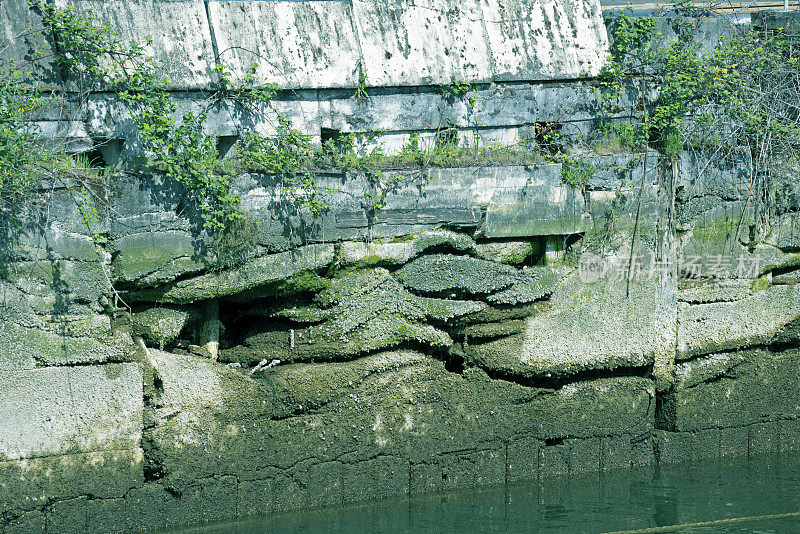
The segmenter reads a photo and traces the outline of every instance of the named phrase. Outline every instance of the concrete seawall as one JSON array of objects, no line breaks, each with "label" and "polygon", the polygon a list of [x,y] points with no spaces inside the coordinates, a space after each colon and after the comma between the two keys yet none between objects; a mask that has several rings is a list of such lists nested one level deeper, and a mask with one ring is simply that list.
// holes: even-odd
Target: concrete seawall
[{"label": "concrete seawall", "polygon": [[[746,157],[709,151],[681,152],[674,162],[655,152],[589,151],[570,154],[594,170],[585,184],[570,184],[567,165],[542,161],[412,167],[385,171],[392,188],[381,191],[363,172],[320,172],[316,178],[329,193],[327,210],[316,214],[292,196],[279,175],[240,171],[232,184],[249,221],[239,238],[250,245],[244,255],[226,265],[178,182],[134,166],[136,131],[115,96],[96,86],[68,104],[69,113],[38,117],[35,122],[75,152],[101,150],[113,169],[93,186],[104,204],[90,229],[79,213],[74,181],[44,184],[0,247],[0,533],[136,532],[281,511],[642,466],[800,451],[800,199],[797,163],[776,162],[775,180],[782,199],[763,235],[756,232]],[[94,13],[129,40],[152,36],[152,52],[169,63],[175,99],[187,110],[217,83],[214,65],[219,57],[238,78],[255,59],[258,82],[284,85],[271,104],[308,135],[381,131],[388,148],[400,149],[414,132],[433,137],[443,126],[491,140],[535,141],[538,126],[554,123],[578,135],[594,127],[601,103],[590,78],[603,64],[608,44],[598,2],[469,1],[465,2],[216,1],[112,2],[77,0],[69,4]],[[234,141],[245,123],[270,133],[268,115],[237,115],[222,105],[209,114],[208,133]],[[1,0],[0,25],[12,31],[41,23],[22,1]],[[477,106],[444,96],[440,85],[463,79],[474,87]],[[639,95],[630,87],[611,119],[635,116]],[[354,98],[360,63],[370,85],[366,103]],[[673,220],[665,224],[666,179],[674,179]],[[74,89],[52,66],[37,65],[53,84]],[[0,55],[23,57],[30,42],[12,42]]]}]

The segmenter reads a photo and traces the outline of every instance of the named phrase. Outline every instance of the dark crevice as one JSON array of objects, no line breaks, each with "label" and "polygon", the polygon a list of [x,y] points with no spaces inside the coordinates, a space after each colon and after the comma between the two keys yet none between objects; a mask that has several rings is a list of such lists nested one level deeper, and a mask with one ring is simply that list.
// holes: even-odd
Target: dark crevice
[{"label": "dark crevice", "polygon": [[591,369],[565,375],[541,376],[522,376],[509,370],[482,368],[490,378],[514,383],[527,387],[550,390],[559,390],[567,385],[607,378],[616,378],[631,377],[646,378],[651,375],[651,365],[636,367],[619,367],[612,369]]},{"label": "dark crevice", "polygon": [[676,415],[675,410],[675,401],[674,397],[668,393],[660,393],[656,395],[654,429],[661,430],[674,431]]},{"label": "dark crevice", "polygon": [[[281,365],[300,364],[316,364],[320,365],[350,362],[390,351],[412,351],[444,363],[447,370],[456,374],[461,374],[463,371],[463,359],[456,355],[454,357],[447,348],[441,347],[432,347],[427,343],[410,340],[369,351],[366,351],[354,354],[343,354],[336,357],[323,359],[319,358],[288,359],[283,361]],[[242,367],[243,371],[249,372],[250,368]]]},{"label": "dark crevice", "polygon": [[552,446],[563,445],[564,440],[563,436],[558,438],[546,438],[545,441],[545,446]]},{"label": "dark crevice", "polygon": [[700,383],[690,387],[687,389],[692,389],[701,386],[715,383],[720,382],[727,380],[735,380],[739,377],[729,374],[729,371],[739,366],[748,363],[746,362],[742,362],[739,364],[735,365],[726,371],[717,375],[712,376]]},{"label": "dark crevice", "polygon": [[784,334],[786,329],[792,327],[794,323],[789,323],[783,327],[784,331],[780,332],[765,342],[745,345],[733,348],[713,349],[706,352],[694,354],[685,358],[676,359],[676,364],[681,364],[694,362],[705,359],[715,355],[733,354],[741,352],[762,351],[773,353],[784,352],[782,351],[797,349],[798,345],[795,339],[787,338],[782,338],[782,334]]},{"label": "dark crevice", "polygon": [[163,382],[158,373],[154,371],[152,388],[145,387],[143,398],[143,414],[144,422],[142,430],[141,445],[144,459],[143,464],[144,479],[145,483],[152,482],[162,479],[165,474],[163,466],[163,456],[157,445],[153,434],[157,425],[156,410],[162,406],[161,398],[164,391]]},{"label": "dark crevice", "polygon": [[[771,270],[773,276],[778,276],[780,275],[792,273],[800,270],[800,266],[794,265],[795,266],[790,266],[778,268]],[[800,252],[800,247],[796,250],[781,249],[782,252]]]}]

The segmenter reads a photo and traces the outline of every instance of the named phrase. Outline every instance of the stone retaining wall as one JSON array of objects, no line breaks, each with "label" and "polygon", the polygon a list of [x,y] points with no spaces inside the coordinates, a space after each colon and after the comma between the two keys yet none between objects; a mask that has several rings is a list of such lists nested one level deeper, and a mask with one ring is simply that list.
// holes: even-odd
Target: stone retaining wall
[{"label": "stone retaining wall", "polygon": [[[796,163],[776,162],[774,175],[782,196],[769,226],[759,233],[749,205],[749,178],[744,158],[684,152],[674,166],[658,155],[584,152],[573,155],[596,170],[585,187],[567,185],[561,163],[406,169],[392,173],[397,187],[383,193],[359,173],[318,175],[320,185],[331,189],[329,210],[315,215],[292,198],[275,176],[242,172],[233,185],[249,220],[239,237],[251,246],[226,265],[178,186],[157,175],[122,170],[96,186],[104,199],[100,221],[87,229],[78,214],[71,184],[41,185],[38,197],[0,247],[0,532],[128,532],[371,499],[647,465],[794,451],[800,442],[798,331],[800,320],[800,200]],[[174,60],[171,74],[184,108],[196,105],[214,81],[213,59],[229,55],[236,75],[251,58],[236,46],[253,38],[261,82],[279,81],[289,88],[273,101],[306,133],[387,130],[384,140],[398,148],[416,130],[431,135],[444,124],[498,140],[530,138],[538,123],[557,122],[581,132],[597,119],[599,102],[586,76],[598,69],[607,44],[597,4],[512,2],[420,3],[199,1],[102,3],[73,1],[79,9],[102,7],[97,14],[131,38],[152,34],[154,52]],[[113,97],[95,87],[70,117],[41,117],[41,129],[65,138],[77,152],[101,145],[124,165],[132,125]],[[476,89],[477,109],[446,99],[438,86],[462,77]],[[23,2],[2,0],[0,18],[9,29],[37,23]],[[220,107],[211,115],[210,132],[235,138],[243,119]],[[358,61],[372,86],[366,104],[353,97]],[[676,180],[674,220],[665,222],[666,177]],[[639,96],[629,90],[618,116],[630,115]],[[368,200],[386,192],[381,210]],[[52,83],[70,86],[51,69]]]}]

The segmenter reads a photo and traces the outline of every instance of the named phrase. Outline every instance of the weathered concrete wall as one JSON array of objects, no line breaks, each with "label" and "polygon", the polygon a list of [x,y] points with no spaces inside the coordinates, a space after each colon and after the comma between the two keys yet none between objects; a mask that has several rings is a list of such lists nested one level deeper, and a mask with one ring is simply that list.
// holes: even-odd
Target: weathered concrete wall
[{"label": "weathered concrete wall", "polygon": [[[728,235],[741,221],[740,209],[720,220],[709,199],[734,204],[747,196],[746,177],[734,160],[700,167],[701,154],[683,155],[678,165],[677,219],[680,250],[757,262],[745,270],[703,257],[696,273],[679,261],[672,339],[663,333],[663,274],[637,267],[631,280],[625,258],[632,246],[643,261],[654,261],[659,229],[658,183],[670,167],[651,153],[646,173],[638,156],[583,154],[597,169],[584,191],[563,184],[561,165],[421,170],[388,195],[385,208],[372,215],[358,197],[370,188],[358,175],[327,176],[340,190],[327,215],[314,217],[281,196],[279,184],[268,176],[242,175],[235,186],[255,224],[256,246],[240,267],[213,270],[214,255],[190,211],[180,208],[181,189],[156,176],[119,174],[111,179],[109,220],[100,224],[109,254],[86,258],[41,286],[39,295],[5,300],[2,336],[2,516],[6,531],[124,532],[374,498],[642,465],[797,450],[800,434],[797,391],[798,303],[795,248],[749,242],[751,231]],[[43,266],[79,260],[86,234],[76,226],[68,233],[74,199],[55,190],[45,198],[51,215],[22,233],[5,255],[9,273],[36,258]],[[71,288],[83,269],[107,272],[110,286],[78,296]],[[198,343],[207,321],[219,321],[220,349],[217,362]],[[112,310],[114,291],[134,308],[131,315]],[[605,264],[601,271],[586,271],[580,250]],[[782,213],[789,217],[799,209],[789,187]],[[219,299],[220,317],[205,317],[209,298]],[[666,378],[656,370],[665,353],[670,361]]]},{"label": "weathered concrete wall", "polygon": [[[371,87],[393,87],[446,84],[461,79],[471,83],[502,81],[581,78],[598,71],[604,61],[607,39],[597,1],[533,2],[526,0],[472,0],[456,3],[439,0],[428,0],[422,4],[399,0],[387,3],[369,0],[343,1],[221,1],[183,0],[167,3],[143,0],[122,3],[103,0],[58,0],[57,6],[73,6],[78,14],[89,14],[119,33],[124,40],[144,43],[146,37],[153,39],[148,51],[167,66],[169,78],[178,90],[206,90],[217,82],[214,66],[219,62],[228,66],[236,81],[242,79],[250,65],[255,63],[258,83],[277,83],[288,89],[355,88],[358,84],[358,64],[362,66]],[[41,23],[24,2],[8,0],[0,12],[0,26],[5,27],[3,38],[15,44],[8,57],[26,57],[32,48],[15,37],[29,26],[37,30]]]},{"label": "weathered concrete wall", "polygon": [[[187,0],[165,3],[150,0],[120,3],[101,0],[59,0],[58,6],[73,6],[78,14],[89,14],[119,33],[123,41],[152,42],[144,49],[161,63],[176,91],[183,91],[181,109],[203,106],[209,90],[218,86],[217,63],[224,64],[238,84],[255,63],[255,85],[278,83],[283,89],[268,108],[252,111],[225,105],[212,108],[208,133],[221,136],[236,136],[244,125],[266,134],[274,133],[275,112],[286,113],[300,130],[319,139],[320,127],[345,132],[383,131],[387,153],[399,150],[413,130],[425,137],[446,126],[464,130],[463,136],[477,133],[484,144],[511,143],[531,135],[525,131],[537,122],[553,121],[574,124],[573,131],[587,133],[590,118],[596,116],[597,97],[589,86],[530,85],[536,81],[584,79],[600,71],[607,52],[607,39],[598,1],[542,2],[511,0],[452,2],[435,0],[421,4],[408,2],[274,1],[217,1]],[[26,2],[7,0],[0,11],[0,27],[7,28],[0,43],[0,58],[25,62],[34,49],[45,50],[45,59],[30,65],[39,80],[74,91],[91,93],[88,102],[81,98],[52,108],[62,112],[45,115],[34,125],[41,134],[60,141],[77,153],[97,147],[113,163],[136,155],[137,138],[128,114],[115,95],[69,76],[48,59],[49,33]],[[464,101],[447,102],[438,86],[455,81],[471,84],[478,92],[479,107],[469,112]],[[366,75],[368,101],[360,102],[352,95],[359,84],[358,65]],[[109,140],[123,148],[108,151]]]},{"label": "weathered concrete wall", "polygon": [[[585,150],[569,154],[596,170],[585,187],[568,186],[560,163],[404,170],[392,190],[383,191],[359,174],[319,174],[319,186],[331,189],[328,210],[316,216],[300,205],[274,176],[243,172],[233,186],[249,219],[238,238],[250,246],[232,265],[203,229],[181,187],[153,173],[119,172],[101,184],[101,220],[89,229],[77,212],[70,183],[42,184],[40,202],[22,216],[23,226],[4,235],[0,257],[0,532],[129,532],[300,508],[652,464],[799,450],[798,376],[800,244],[797,165],[775,162],[780,202],[766,228],[753,218],[748,173],[742,158],[683,153],[674,167],[657,154],[597,153]],[[168,60],[182,110],[197,106],[215,80],[212,70],[218,56],[239,76],[255,58],[259,82],[285,85],[272,104],[305,133],[386,131],[386,144],[398,150],[413,131],[429,138],[444,125],[491,142],[531,138],[537,123],[557,122],[569,133],[589,131],[599,112],[599,98],[585,76],[598,70],[607,43],[596,2],[334,2],[107,2],[76,0],[69,5],[92,10],[129,39],[153,36],[153,53]],[[136,152],[130,116],[111,95],[95,92],[69,114],[43,117],[39,128],[67,139],[77,151],[114,139],[102,149]],[[266,108],[247,116],[222,104],[210,110],[209,134],[235,137],[244,123],[271,134]],[[2,0],[0,18],[9,30],[39,24],[22,2]],[[438,86],[461,78],[474,85],[477,106],[443,96]],[[359,61],[371,86],[366,103],[353,98]],[[631,89],[619,104],[618,118],[630,115],[640,97]],[[675,179],[674,220],[664,221],[669,176]],[[208,332],[219,332],[217,354],[211,353]],[[52,83],[71,85],[45,64]],[[376,211],[372,200],[384,193],[386,204]]]}]

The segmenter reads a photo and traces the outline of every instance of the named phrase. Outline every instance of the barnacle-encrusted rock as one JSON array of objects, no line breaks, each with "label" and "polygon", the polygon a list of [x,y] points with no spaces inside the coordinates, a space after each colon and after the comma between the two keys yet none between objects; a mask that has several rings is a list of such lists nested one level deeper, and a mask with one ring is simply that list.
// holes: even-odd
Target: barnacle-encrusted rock
[{"label": "barnacle-encrusted rock", "polygon": [[[257,325],[253,334],[246,337],[244,345],[235,347],[225,352],[222,359],[251,362],[269,357],[285,360],[303,360],[344,358],[410,343],[442,348],[453,344],[450,336],[444,331],[428,323],[446,323],[452,319],[482,310],[486,305],[477,302],[437,299],[416,296],[404,289],[385,269],[378,268],[372,270],[357,272],[333,281],[328,288],[319,293],[311,306],[290,308],[274,313],[276,317],[304,323],[296,326],[290,323],[269,326]],[[309,322],[321,322],[309,327]]]}]

